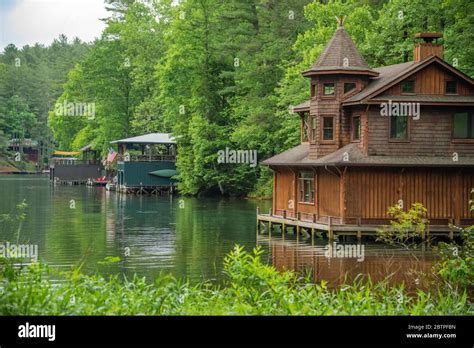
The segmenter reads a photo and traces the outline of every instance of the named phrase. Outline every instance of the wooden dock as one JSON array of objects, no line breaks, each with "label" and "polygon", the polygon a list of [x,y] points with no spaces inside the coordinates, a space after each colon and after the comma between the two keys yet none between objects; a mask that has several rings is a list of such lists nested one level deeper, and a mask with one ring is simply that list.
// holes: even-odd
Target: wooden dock
[{"label": "wooden dock", "polygon": [[[268,214],[262,213],[257,207],[257,233],[261,233],[263,228],[271,234],[275,225],[279,226],[282,234],[286,233],[289,228],[293,229],[297,234],[301,233],[306,233],[312,236],[316,233],[321,233],[326,236],[330,241],[340,236],[355,236],[359,240],[363,237],[375,237],[378,230],[384,225],[380,224],[365,225],[357,224],[341,224],[339,218],[329,216],[320,218],[316,218],[312,221],[303,220],[282,215],[273,215],[271,208]],[[455,228],[451,228],[446,225],[427,225],[426,235],[422,236],[422,240],[430,236],[440,236],[447,237],[452,240],[454,237],[459,235],[459,230]]]}]

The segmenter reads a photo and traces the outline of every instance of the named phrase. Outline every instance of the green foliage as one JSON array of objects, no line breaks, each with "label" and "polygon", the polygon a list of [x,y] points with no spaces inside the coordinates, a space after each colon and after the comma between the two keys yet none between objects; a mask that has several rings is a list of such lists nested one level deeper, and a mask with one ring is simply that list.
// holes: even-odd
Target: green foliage
[{"label": "green foliage", "polygon": [[[63,86],[67,79],[67,74],[88,49],[88,45],[76,39],[69,43],[65,35],[61,35],[47,47],[39,44],[32,46],[25,46],[21,49],[9,44],[0,55],[0,155],[2,155],[2,149],[5,145],[4,141],[23,136],[31,137],[39,143],[40,166],[46,162],[53,145],[53,141],[51,132],[47,125],[48,113],[62,92]],[[2,132],[5,140],[1,139]]]},{"label": "green foliage", "polygon": [[[15,94],[25,99],[38,121],[32,132],[36,137],[47,141],[51,135],[46,126],[46,117],[59,147],[65,150],[76,150],[89,143],[106,153],[110,140],[152,132],[172,132],[177,138],[179,149],[177,164],[180,174],[180,192],[186,194],[267,195],[271,189],[267,168],[217,163],[217,152],[226,148],[257,151],[259,161],[299,144],[300,119],[288,110],[309,98],[309,81],[300,74],[313,64],[336,29],[335,16],[346,16],[345,27],[371,67],[400,63],[412,59],[413,35],[421,31],[443,31],[445,59],[470,76],[474,74],[473,31],[474,2],[467,0],[336,0],[322,1],[300,0],[273,1],[263,0],[191,0],[178,2],[170,0],[147,1],[107,0],[105,5],[111,14],[102,36],[89,47],[81,42],[68,43],[62,35],[48,48],[37,45],[20,49],[9,45],[0,57],[0,115],[4,115],[6,103]],[[94,119],[56,116],[52,106],[63,101],[94,102],[97,110]],[[22,67],[17,69],[13,63],[16,57],[21,57]],[[5,128],[0,117],[0,131]]]},{"label": "green foliage", "polygon": [[[224,267],[228,279],[224,285],[209,283],[193,284],[179,281],[168,275],[161,275],[151,284],[144,278],[134,276],[130,279],[113,276],[107,279],[98,275],[86,276],[76,269],[69,272],[59,273],[42,264],[35,263],[21,269],[2,264],[0,275],[0,315],[7,315],[458,315],[473,314],[473,306],[467,303],[466,294],[461,292],[419,291],[413,295],[408,295],[403,285],[391,287],[385,283],[375,284],[361,281],[332,290],[327,288],[325,283],[317,284],[305,284],[294,272],[278,272],[274,267],[265,265],[261,261],[261,250],[255,249],[253,253],[247,253],[237,245],[227,256]],[[50,277],[60,278],[60,282],[52,282]]]},{"label": "green foliage", "polygon": [[[460,235],[460,243],[439,243],[436,249],[438,253],[441,257],[441,261],[435,265],[435,270],[447,284],[449,289],[457,288],[466,289],[471,299],[474,295],[474,225],[467,228],[457,228]],[[474,200],[470,201],[472,212],[474,209]],[[472,190],[470,194],[474,194],[474,190]]]},{"label": "green foliage", "polygon": [[377,240],[393,245],[401,245],[407,247],[412,247],[417,245],[417,240],[425,235],[427,226],[429,222],[427,218],[427,209],[420,203],[414,203],[408,211],[404,211],[400,204],[396,204],[390,207],[387,212],[394,219],[390,221],[390,226],[383,226],[381,229],[377,230]]}]

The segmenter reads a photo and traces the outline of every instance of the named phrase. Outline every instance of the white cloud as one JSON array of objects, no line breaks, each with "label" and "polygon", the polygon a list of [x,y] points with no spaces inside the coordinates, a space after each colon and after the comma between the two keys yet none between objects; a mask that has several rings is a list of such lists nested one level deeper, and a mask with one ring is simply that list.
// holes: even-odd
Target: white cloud
[{"label": "white cloud", "polygon": [[7,44],[12,43],[19,47],[21,47],[26,44],[32,45],[38,42],[47,45],[60,34],[64,34],[70,39],[77,37],[84,41],[92,41],[95,37],[99,37],[105,26],[100,19],[109,16],[102,0],[17,0],[14,6],[3,12],[0,17],[1,23],[0,47],[3,49]]}]

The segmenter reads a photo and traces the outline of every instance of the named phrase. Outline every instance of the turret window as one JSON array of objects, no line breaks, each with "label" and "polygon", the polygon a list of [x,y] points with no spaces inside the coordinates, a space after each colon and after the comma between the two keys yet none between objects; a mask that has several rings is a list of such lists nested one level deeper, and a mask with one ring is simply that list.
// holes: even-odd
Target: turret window
[{"label": "turret window", "polygon": [[356,84],[354,83],[344,83],[344,93],[347,93],[355,89],[356,88]]},{"label": "turret window", "polygon": [[312,117],[311,120],[312,127],[311,132],[312,142],[316,141],[317,129],[317,119],[316,117]]},{"label": "turret window", "polygon": [[323,95],[326,96],[334,96],[335,94],[335,84],[333,83],[324,83],[323,86]]},{"label": "turret window", "polygon": [[360,141],[361,127],[361,120],[360,116],[354,116],[352,119],[352,141]]},{"label": "turret window", "polygon": [[333,140],[334,138],[334,117],[332,116],[326,116],[324,117],[323,118],[323,140]]}]

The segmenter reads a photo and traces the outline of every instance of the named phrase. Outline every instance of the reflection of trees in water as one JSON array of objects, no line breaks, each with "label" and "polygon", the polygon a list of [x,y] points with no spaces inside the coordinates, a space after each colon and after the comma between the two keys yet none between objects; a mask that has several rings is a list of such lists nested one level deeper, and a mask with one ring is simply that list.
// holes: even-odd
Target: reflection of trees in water
[{"label": "reflection of trees in water", "polygon": [[279,237],[258,236],[260,243],[271,251],[272,264],[279,270],[295,270],[304,275],[311,273],[314,282],[327,281],[329,286],[333,287],[360,278],[371,278],[375,283],[386,279],[392,284],[405,283],[409,289],[413,289],[425,286],[420,278],[420,271],[429,275],[434,257],[431,252],[422,250],[410,250],[389,248],[379,244],[365,244],[364,260],[359,262],[357,258],[349,257],[339,258],[335,257],[331,258],[327,257],[325,247],[327,242],[319,241],[315,246],[306,242],[297,240],[284,240]]}]

